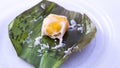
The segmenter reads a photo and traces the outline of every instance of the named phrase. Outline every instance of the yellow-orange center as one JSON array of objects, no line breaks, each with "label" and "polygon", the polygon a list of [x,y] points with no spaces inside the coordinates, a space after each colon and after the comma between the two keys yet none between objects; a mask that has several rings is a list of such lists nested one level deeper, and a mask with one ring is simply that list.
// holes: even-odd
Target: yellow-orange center
[{"label": "yellow-orange center", "polygon": [[56,22],[51,22],[53,23],[48,24],[46,28],[46,32],[51,35],[51,34],[55,33],[60,32],[61,28],[62,28],[61,24]]}]

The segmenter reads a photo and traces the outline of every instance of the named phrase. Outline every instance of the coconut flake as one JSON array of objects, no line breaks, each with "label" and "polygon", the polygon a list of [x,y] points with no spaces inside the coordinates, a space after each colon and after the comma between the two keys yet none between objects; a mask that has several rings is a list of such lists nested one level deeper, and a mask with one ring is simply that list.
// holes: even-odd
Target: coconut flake
[{"label": "coconut flake", "polygon": [[38,56],[42,56],[42,54],[38,54],[40,55],[36,55]]},{"label": "coconut flake", "polygon": [[33,18],[35,19],[33,19],[29,22],[34,23],[32,22],[37,22],[37,19]]},{"label": "coconut flake", "polygon": [[43,51],[40,49],[38,49],[37,52],[41,53]]},{"label": "coconut flake", "polygon": [[71,25],[74,26],[77,24],[75,20],[72,19],[70,22]]},{"label": "coconut flake", "polygon": [[69,49],[63,52],[66,54],[71,54],[72,52],[71,53],[72,48],[67,48]]},{"label": "coconut flake", "polygon": [[31,32],[27,35],[31,35],[33,32],[34,31],[29,31]]},{"label": "coconut flake", "polygon": [[56,38],[54,41],[57,42]]},{"label": "coconut flake", "polygon": [[77,24],[78,27],[82,26],[80,25],[82,24]]},{"label": "coconut flake", "polygon": [[78,31],[82,31],[83,29],[83,27],[78,27],[77,29]]},{"label": "coconut flake", "polygon": [[28,47],[32,48],[34,46],[30,45]]},{"label": "coconut flake", "polygon": [[83,27],[78,27],[77,30],[82,32],[80,33],[83,33]]},{"label": "coconut flake", "polygon": [[63,52],[66,54],[62,57],[65,58],[68,54],[69,56],[72,52],[70,51],[74,48],[72,47],[70,48],[69,48],[65,51]]},{"label": "coconut flake", "polygon": [[40,4],[42,5],[40,5],[42,9],[45,9],[46,7],[47,6],[43,3]]},{"label": "coconut flake", "polygon": [[47,44],[41,44],[41,49],[49,48],[49,45]]},{"label": "coconut flake", "polygon": [[35,40],[34,45],[39,45],[40,43],[41,38],[42,40],[42,36],[38,36]]},{"label": "coconut flake", "polygon": [[54,47],[54,49],[57,49],[65,46],[65,44],[61,42],[63,41],[62,37],[60,37],[59,40],[59,44]]},{"label": "coconut flake", "polygon": [[70,22],[71,25],[69,26],[71,29],[75,28],[76,24],[77,25],[76,21],[72,19]]},{"label": "coconut flake", "polygon": [[77,46],[75,46],[74,49],[79,49],[79,47]]},{"label": "coconut flake", "polygon": [[55,46],[54,49],[57,49],[65,46],[65,44],[63,43],[60,44]]}]

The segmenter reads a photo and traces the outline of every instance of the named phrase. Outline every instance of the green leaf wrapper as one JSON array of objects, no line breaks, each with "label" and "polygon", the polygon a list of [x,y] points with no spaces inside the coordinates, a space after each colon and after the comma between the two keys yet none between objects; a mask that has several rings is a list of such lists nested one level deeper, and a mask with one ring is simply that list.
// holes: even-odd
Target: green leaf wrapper
[{"label": "green leaf wrapper", "polygon": [[[62,62],[63,63],[66,60],[72,52],[73,52],[83,48],[84,47],[94,38],[96,32],[96,28],[92,22],[86,14],[81,14],[77,12],[67,10],[60,6],[52,2],[47,1],[43,1],[41,2],[35,6],[29,9],[18,16],[9,24],[9,36],[16,51],[18,56],[23,59],[27,62],[35,66],[35,68],[58,68]],[[42,46],[41,44],[36,46],[34,44],[36,38],[41,35],[41,28],[43,20],[46,16],[50,14],[50,13],[54,14],[63,15],[67,17],[68,17],[69,23],[72,19],[73,20],[78,24],[82,25],[82,32],[80,29],[79,31],[77,30],[70,31],[70,30],[67,31],[64,36],[63,41],[65,43],[65,47],[62,47],[58,49],[52,49],[52,47],[56,46],[55,43],[58,43],[59,40],[55,41],[53,41],[55,40],[50,38],[46,36],[45,36],[42,38],[41,43],[44,44],[49,45],[49,48],[47,48],[43,49],[41,54],[37,51],[42,48],[40,47]],[[70,54],[65,54],[65,51],[69,49],[71,49],[70,52],[71,52]],[[78,29],[78,27],[75,28]],[[42,6],[44,7],[41,7]]]}]

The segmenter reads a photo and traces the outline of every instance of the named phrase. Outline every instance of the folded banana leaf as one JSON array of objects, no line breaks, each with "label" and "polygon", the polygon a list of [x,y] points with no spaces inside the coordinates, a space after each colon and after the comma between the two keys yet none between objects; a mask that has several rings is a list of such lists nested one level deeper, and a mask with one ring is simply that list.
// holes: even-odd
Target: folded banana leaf
[{"label": "folded banana leaf", "polygon": [[[73,54],[73,52],[83,48],[84,47],[94,38],[96,32],[96,28],[92,22],[86,14],[82,14],[77,12],[67,10],[53,2],[47,1],[43,0],[45,1],[43,1],[31,8],[19,15],[10,23],[8,28],[9,30],[9,36],[12,43],[16,51],[18,56],[27,62],[35,66],[35,68],[57,68],[69,57],[72,52]],[[38,40],[42,43],[38,45],[34,45],[35,41],[35,39],[41,35],[41,28],[43,20],[49,13],[50,15],[50,13],[54,14],[63,15],[67,17],[71,25],[72,23],[76,23],[78,24],[74,26],[74,29],[69,28],[67,32],[65,34],[63,38],[63,42],[65,43],[65,46],[57,49],[53,49],[54,45],[55,47],[59,40],[51,39],[50,37],[46,36],[45,36],[40,40]],[[44,49],[43,44],[48,46],[46,48],[44,45]]]}]

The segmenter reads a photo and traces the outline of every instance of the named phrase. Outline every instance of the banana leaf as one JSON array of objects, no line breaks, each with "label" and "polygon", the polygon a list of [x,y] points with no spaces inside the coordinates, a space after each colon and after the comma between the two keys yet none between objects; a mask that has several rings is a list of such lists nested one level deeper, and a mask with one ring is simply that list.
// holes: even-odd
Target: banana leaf
[{"label": "banana leaf", "polygon": [[[9,36],[12,43],[16,51],[18,56],[27,62],[33,65],[34,65],[35,68],[58,68],[70,55],[72,53],[80,49],[81,49],[87,45],[94,37],[96,32],[96,28],[90,19],[86,14],[80,14],[82,13],[72,11],[65,9],[62,7],[53,2],[43,0],[38,4],[24,12],[19,15],[9,24],[8,28],[9,32]],[[35,41],[35,39],[41,35],[41,28],[43,20],[46,16],[50,14],[50,13],[54,14],[63,15],[67,17],[69,21],[69,22],[73,22],[78,24],[80,25],[75,26],[74,29],[69,29],[65,34],[63,38],[63,42],[65,43],[65,46],[57,49],[53,49],[51,48],[57,45],[55,44],[58,44],[59,39],[51,39],[50,37],[46,36],[43,37],[40,41],[41,43],[43,43],[36,46],[34,45]],[[44,48],[41,52],[42,44],[44,44],[49,46],[48,48]],[[66,53],[67,52],[69,53]]]}]

